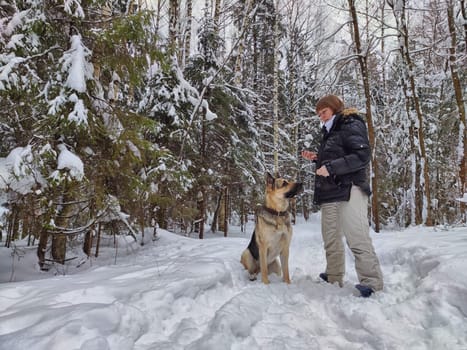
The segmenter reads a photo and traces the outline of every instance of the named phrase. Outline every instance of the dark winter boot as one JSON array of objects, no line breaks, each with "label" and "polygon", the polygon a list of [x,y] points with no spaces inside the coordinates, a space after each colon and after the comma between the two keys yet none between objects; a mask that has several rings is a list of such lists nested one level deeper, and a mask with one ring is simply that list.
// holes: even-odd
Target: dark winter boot
[{"label": "dark winter boot", "polygon": [[328,277],[327,273],[320,273],[319,276],[323,281],[328,282]]},{"label": "dark winter boot", "polygon": [[354,286],[359,290],[361,297],[367,298],[371,296],[374,292],[374,291],[372,288],[365,285],[358,284]]}]

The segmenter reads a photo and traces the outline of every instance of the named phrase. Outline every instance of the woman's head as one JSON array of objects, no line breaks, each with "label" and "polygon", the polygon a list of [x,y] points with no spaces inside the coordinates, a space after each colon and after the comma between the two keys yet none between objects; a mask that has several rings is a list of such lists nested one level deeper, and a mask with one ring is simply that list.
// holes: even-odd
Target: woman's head
[{"label": "woman's head", "polygon": [[316,111],[319,115],[321,111],[325,109],[325,108],[329,108],[333,113],[331,114],[335,114],[341,112],[344,108],[344,104],[342,100],[338,97],[334,95],[326,95],[319,100],[316,105]]}]

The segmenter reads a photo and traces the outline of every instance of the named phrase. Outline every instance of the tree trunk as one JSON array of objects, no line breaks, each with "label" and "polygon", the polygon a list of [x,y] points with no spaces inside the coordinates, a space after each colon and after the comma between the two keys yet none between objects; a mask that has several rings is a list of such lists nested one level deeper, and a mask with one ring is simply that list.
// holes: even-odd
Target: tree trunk
[{"label": "tree trunk", "polygon": [[225,203],[226,205],[225,197],[226,193],[225,188],[223,188],[221,189],[222,193],[220,199],[220,203],[218,219],[218,227],[219,231],[224,232],[225,232],[225,228],[224,223],[225,225],[226,210]]},{"label": "tree trunk", "polygon": [[222,197],[222,194],[219,190],[219,194],[217,198],[216,204],[216,208],[213,215],[213,218],[211,226],[211,232],[213,233],[217,232],[219,224],[218,226],[218,224],[219,220]]},{"label": "tree trunk", "polygon": [[18,207],[14,202],[10,211],[9,217],[8,215],[7,235],[5,243],[5,247],[9,248],[14,236],[15,236],[18,228],[17,220],[18,214]]},{"label": "tree trunk", "polygon": [[453,11],[454,4],[453,6],[452,0],[448,0],[447,13],[448,23],[451,40],[451,44],[449,50],[449,61],[453,86],[458,109],[460,125],[459,126],[460,131],[459,136],[459,145],[463,145],[463,153],[459,157],[460,162],[459,164],[460,192],[461,190],[460,196],[462,197],[464,192],[467,192],[466,179],[466,166],[467,146],[466,137],[467,133],[466,114],[463,94],[461,81],[458,73],[457,54],[456,49],[457,43],[457,39],[455,23]]},{"label": "tree trunk", "polygon": [[180,59],[180,64],[182,68],[184,68],[188,59],[190,55],[191,47],[191,42],[192,20],[192,0],[186,0],[186,25],[184,29],[183,40],[184,41],[183,50],[181,48],[180,52],[182,57]]},{"label": "tree trunk", "polygon": [[67,239],[66,234],[56,232],[52,234],[52,244],[51,251],[54,262],[59,262],[57,263],[63,264],[65,263],[66,253],[66,245]]},{"label": "tree trunk", "polygon": [[224,188],[224,206],[223,204],[224,209],[223,222],[223,227],[224,237],[227,237],[228,233],[228,228],[229,208],[229,188],[230,187],[226,186]]},{"label": "tree trunk", "polygon": [[237,53],[235,65],[235,81],[236,85],[241,85],[242,77],[242,64],[243,54],[245,46],[245,37],[247,29],[250,23],[250,14],[252,7],[253,0],[247,0],[244,13],[243,18],[242,24],[240,29],[239,40],[237,49]]},{"label": "tree trunk", "polygon": [[141,245],[144,245],[145,231],[145,214],[144,201],[141,201],[140,206],[140,215],[139,221],[140,221],[141,239]]},{"label": "tree trunk", "polygon": [[174,49],[177,47],[178,31],[178,27],[179,11],[180,0],[170,0],[169,3],[169,43],[168,41],[169,47],[170,47]]},{"label": "tree trunk", "polygon": [[244,231],[245,233],[245,218],[246,214],[245,213],[245,201],[242,197],[240,204],[240,226],[242,234]]},{"label": "tree trunk", "polygon": [[463,19],[464,37],[464,48],[467,54],[467,11],[465,3],[465,0],[460,0],[461,10],[462,17]]},{"label": "tree trunk", "polygon": [[[205,115],[204,111],[201,115],[201,130],[200,159],[202,170],[203,168],[202,172],[199,176],[200,182],[200,191],[198,200],[199,218],[198,220],[199,224],[199,238],[202,239],[204,238],[204,229],[206,209],[206,189],[204,183],[205,179],[204,178],[205,174],[204,174],[206,154],[205,155],[206,145],[206,134]],[[208,92],[205,96],[209,96]],[[208,97],[205,98],[208,99]]]},{"label": "tree trunk", "polygon": [[376,155],[376,139],[373,125],[373,121],[371,105],[371,98],[369,77],[369,73],[366,54],[362,52],[362,48],[360,38],[360,34],[358,24],[358,19],[355,6],[355,0],[348,0],[353,24],[353,37],[356,49],[357,56],[361,71],[366,102],[366,112],[368,128],[368,132],[371,152],[371,161],[372,173],[373,175],[371,179],[372,189],[372,213],[375,233],[380,231],[379,213],[378,178],[379,180],[378,169],[378,165]]},{"label": "tree trunk", "polygon": [[88,229],[90,230],[86,231],[83,244],[83,251],[88,257],[91,256],[92,245],[93,239],[93,234],[94,230],[92,229]]},{"label": "tree trunk", "polygon": [[220,13],[221,7],[221,0],[215,0],[214,7],[214,22],[217,28],[219,28]]},{"label": "tree trunk", "polygon": [[39,240],[37,251],[38,261],[41,270],[44,269],[45,261],[45,254],[47,249],[48,235],[47,229],[48,228],[44,227],[41,230]]},{"label": "tree trunk", "polygon": [[306,222],[309,218],[309,196],[302,196],[302,208],[303,216]]},{"label": "tree trunk", "polygon": [[279,147],[279,122],[278,118],[279,110],[279,76],[278,57],[279,35],[279,19],[278,8],[275,4],[274,25],[274,29],[273,33],[274,37],[273,58],[274,71],[273,78],[273,140],[274,150],[273,148],[274,156],[274,175],[276,178],[279,174],[278,149]]},{"label": "tree trunk", "polygon": [[155,22],[155,31],[156,35],[159,31],[160,27],[161,12],[163,4],[163,2],[162,1],[158,1],[157,4],[157,6],[155,10],[156,19]]},{"label": "tree trunk", "polygon": [[157,210],[156,217],[157,225],[162,229],[167,230],[168,226],[167,215],[167,209],[165,208],[160,208]]},{"label": "tree trunk", "polygon": [[199,239],[204,239],[204,228],[205,216],[204,214],[206,210],[205,192],[204,187],[205,186],[201,186],[200,192],[199,195],[200,197],[198,201],[198,206],[199,216],[197,221]]},{"label": "tree trunk", "polygon": [[416,181],[420,184],[419,190],[423,199],[421,203],[417,203],[418,209],[422,211],[422,222],[429,226],[433,225],[431,202],[430,183],[428,164],[426,153],[423,125],[423,117],[415,79],[414,64],[410,55],[409,48],[409,36],[406,18],[406,0],[397,0],[401,6],[397,7],[401,11],[395,10],[393,3],[392,5],[400,35],[401,35],[400,48],[402,57],[405,62],[405,78],[408,82],[410,89],[410,98],[417,117],[417,123],[414,124],[416,137],[418,138],[417,147],[420,157],[420,162],[417,162],[417,168],[420,167],[420,179]]},{"label": "tree trunk", "polygon": [[[64,184],[63,191],[61,208],[55,218],[55,225],[60,231],[67,228],[69,223],[70,217],[73,211],[73,203],[72,205],[73,197],[71,193],[73,185],[68,184]],[[63,232],[54,232],[52,235],[52,244],[51,251],[54,261],[59,263],[64,264],[66,256],[66,251],[67,235]]]},{"label": "tree trunk", "polygon": [[297,213],[296,206],[297,201],[296,198],[291,198],[290,201],[290,205],[291,221],[292,225],[295,225],[296,223],[296,217]]},{"label": "tree trunk", "polygon": [[[414,75],[414,66],[407,47],[406,45],[406,62],[408,63],[409,73],[409,79],[412,97],[416,114],[417,115],[418,123],[417,129],[418,143],[421,160],[421,164],[416,164],[421,167],[421,176],[420,180],[423,179],[423,184],[421,183],[420,189],[422,194],[423,200],[421,204],[422,214],[422,219],[427,226],[433,226],[431,203],[430,180],[429,176],[428,161],[426,150],[423,123],[424,121],[422,113]],[[408,34],[405,41],[408,46]]]},{"label": "tree trunk", "polygon": [[96,244],[95,257],[97,258],[99,254],[100,244],[101,234],[102,224],[100,223],[98,224],[97,233],[97,239]]},{"label": "tree trunk", "polygon": [[410,158],[410,162],[411,164],[409,168],[408,174],[411,174],[410,187],[411,191],[411,195],[408,199],[410,206],[410,220],[408,220],[410,225],[418,225],[422,223],[422,219],[421,208],[422,204],[420,186],[420,165],[417,144],[418,144],[414,122],[411,112],[411,105],[409,89],[406,81],[402,78],[402,86],[404,95],[406,114],[409,120],[409,126]]}]

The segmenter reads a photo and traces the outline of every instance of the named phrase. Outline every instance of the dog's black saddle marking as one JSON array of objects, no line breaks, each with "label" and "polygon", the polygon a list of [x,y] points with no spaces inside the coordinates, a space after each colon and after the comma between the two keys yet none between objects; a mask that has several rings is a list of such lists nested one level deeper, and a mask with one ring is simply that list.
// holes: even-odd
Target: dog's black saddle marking
[{"label": "dog's black saddle marking", "polygon": [[253,231],[252,237],[248,246],[248,248],[251,254],[255,260],[259,260],[259,249],[257,244],[255,235],[255,231]]}]

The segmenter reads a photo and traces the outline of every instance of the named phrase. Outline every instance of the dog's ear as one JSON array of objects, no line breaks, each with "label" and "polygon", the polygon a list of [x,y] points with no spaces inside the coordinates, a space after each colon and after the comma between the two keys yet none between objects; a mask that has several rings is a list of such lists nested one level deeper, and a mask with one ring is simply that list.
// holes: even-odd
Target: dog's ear
[{"label": "dog's ear", "polygon": [[266,183],[268,187],[273,187],[275,180],[273,176],[268,172],[267,171],[266,178]]}]

